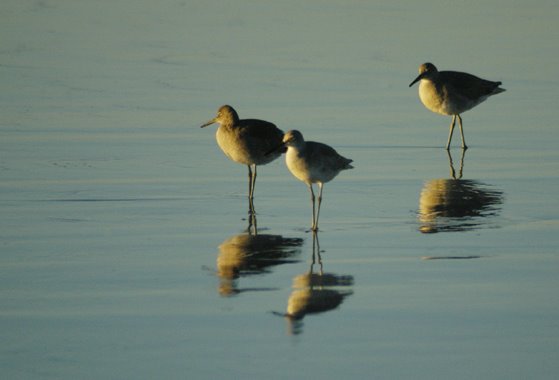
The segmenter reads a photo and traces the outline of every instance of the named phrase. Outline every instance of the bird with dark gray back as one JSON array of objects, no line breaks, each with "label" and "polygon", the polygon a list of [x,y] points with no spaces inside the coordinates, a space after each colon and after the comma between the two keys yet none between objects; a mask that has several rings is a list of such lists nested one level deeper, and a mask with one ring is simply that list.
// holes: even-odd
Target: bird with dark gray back
[{"label": "bird with dark gray back", "polygon": [[[286,164],[291,173],[298,179],[308,185],[311,194],[312,210],[312,214],[311,231],[318,231],[318,222],[322,197],[323,184],[335,178],[342,170],[351,169],[353,160],[346,158],[338,154],[336,150],[326,144],[310,141],[305,141],[301,133],[296,130],[291,130],[284,135],[282,144],[277,148],[269,152],[272,153],[287,146],[286,160]],[[312,185],[317,182],[319,188],[318,203],[316,207],[315,196]]]},{"label": "bird with dark gray back", "polygon": [[285,150],[280,150],[270,154],[266,154],[273,148],[282,143],[283,132],[272,123],[263,120],[253,119],[239,119],[237,112],[230,105],[224,105],[219,108],[216,116],[201,126],[203,128],[215,123],[219,124],[216,134],[216,139],[219,146],[225,155],[233,161],[248,166],[249,185],[248,195],[249,201],[249,212],[254,214],[254,203],[253,203],[255,183],[257,174],[257,166],[267,164],[278,158]]},{"label": "bird with dark gray back", "polygon": [[452,119],[446,149],[449,149],[456,121],[458,118],[463,149],[467,149],[464,137],[462,121],[460,114],[471,109],[484,101],[490,96],[498,94],[506,90],[500,87],[501,82],[495,82],[486,80],[467,73],[452,71],[438,71],[436,67],[431,63],[425,63],[419,66],[419,74],[408,87],[410,87],[420,80],[419,89],[419,96],[421,101],[426,108],[433,112],[445,115],[452,115]]}]

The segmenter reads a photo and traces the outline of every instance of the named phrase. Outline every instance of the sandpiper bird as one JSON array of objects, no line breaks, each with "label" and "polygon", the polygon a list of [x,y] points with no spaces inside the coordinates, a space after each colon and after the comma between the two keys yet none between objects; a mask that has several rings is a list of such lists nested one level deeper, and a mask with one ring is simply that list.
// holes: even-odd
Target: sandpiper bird
[{"label": "sandpiper bird", "polygon": [[285,150],[276,151],[270,154],[266,154],[272,149],[282,143],[283,132],[270,122],[254,119],[239,119],[237,112],[230,105],[224,105],[219,108],[216,116],[201,126],[202,128],[215,123],[220,125],[216,133],[216,139],[219,146],[226,156],[233,161],[238,163],[247,165],[249,176],[249,204],[250,212],[254,213],[254,207],[253,200],[255,184],[257,173],[256,165],[264,165],[270,163],[281,155]]},{"label": "sandpiper bird", "polygon": [[456,120],[458,118],[462,142],[462,148],[467,149],[464,137],[462,121],[460,114],[474,107],[487,99],[488,97],[505,91],[505,89],[499,87],[502,82],[495,82],[482,79],[467,73],[451,71],[438,71],[436,67],[431,63],[425,63],[419,66],[419,74],[409,86],[411,86],[420,80],[419,91],[419,96],[424,106],[431,111],[440,114],[453,116],[450,128],[448,140],[446,147],[447,151],[450,145]]},{"label": "sandpiper bird", "polygon": [[[312,209],[312,221],[311,228],[314,232],[318,230],[318,222],[322,196],[323,184],[330,181],[338,175],[340,171],[354,168],[350,164],[353,160],[345,158],[337,153],[332,147],[318,142],[309,141],[305,141],[301,133],[296,130],[291,130],[284,135],[282,143],[278,149],[287,146],[286,160],[286,164],[291,173],[298,179],[306,183],[311,193]],[[318,204],[317,209],[315,206],[315,196],[312,184],[317,183],[319,187]]]}]

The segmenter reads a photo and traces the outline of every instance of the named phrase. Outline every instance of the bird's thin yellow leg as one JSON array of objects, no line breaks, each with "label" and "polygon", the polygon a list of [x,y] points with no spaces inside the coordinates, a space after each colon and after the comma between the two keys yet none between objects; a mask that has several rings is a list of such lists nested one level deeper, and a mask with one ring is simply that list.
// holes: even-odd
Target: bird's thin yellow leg
[{"label": "bird's thin yellow leg", "polygon": [[249,200],[249,213],[255,213],[253,199],[255,184],[257,172],[256,169],[256,165],[246,165],[248,166],[249,188],[249,192],[248,196]]},{"label": "bird's thin yellow leg", "polygon": [[318,222],[321,204],[322,199],[323,183],[319,182],[318,184],[319,188],[318,202],[318,206],[315,221],[314,230],[317,231],[318,231]]},{"label": "bird's thin yellow leg", "polygon": [[315,222],[315,197],[312,185],[312,183],[309,183],[308,186],[311,193],[312,212],[311,230],[313,231],[317,230],[315,228],[316,225]]},{"label": "bird's thin yellow leg", "polygon": [[452,138],[453,132],[455,125],[456,119],[456,115],[453,115],[453,116],[450,127],[448,139],[446,147],[446,150],[449,150],[449,148]]},{"label": "bird's thin yellow leg", "polygon": [[465,150],[468,148],[466,145],[463,130],[462,119],[460,115],[457,115],[459,123],[460,130],[462,142],[462,149]]}]

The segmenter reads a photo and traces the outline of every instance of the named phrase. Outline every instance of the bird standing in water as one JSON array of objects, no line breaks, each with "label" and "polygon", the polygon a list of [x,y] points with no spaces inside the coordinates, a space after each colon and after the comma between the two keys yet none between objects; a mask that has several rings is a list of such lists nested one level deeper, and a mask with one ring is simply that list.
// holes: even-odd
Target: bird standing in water
[{"label": "bird standing in water", "polygon": [[489,96],[498,94],[506,90],[499,87],[501,82],[488,81],[467,73],[452,71],[438,71],[436,67],[431,63],[425,63],[419,66],[419,74],[408,87],[410,87],[420,80],[419,89],[419,96],[421,101],[426,108],[433,112],[445,115],[453,115],[446,147],[447,151],[450,145],[456,121],[458,118],[462,142],[462,148],[467,149],[464,137],[461,114],[486,100]]},{"label": "bird standing in water", "polygon": [[255,183],[257,174],[257,166],[268,164],[280,156],[285,150],[276,151],[270,154],[266,154],[271,149],[282,143],[283,132],[272,123],[263,120],[253,119],[239,119],[237,112],[230,105],[224,105],[219,108],[216,116],[201,126],[203,128],[215,123],[219,124],[216,134],[216,139],[219,146],[226,156],[233,161],[238,163],[247,165],[249,178],[249,189],[248,193],[250,213],[254,213],[254,203],[253,203]]},{"label": "bird standing in water", "polygon": [[[318,231],[318,222],[322,197],[322,192],[324,183],[329,182],[338,175],[340,171],[354,168],[350,164],[353,160],[344,157],[340,155],[330,146],[317,142],[309,141],[305,141],[301,133],[296,130],[291,130],[284,135],[282,144],[279,147],[287,146],[286,160],[286,164],[291,173],[298,179],[307,184],[311,193],[312,209],[312,216],[311,231]],[[313,189],[313,183],[317,183],[319,187],[318,204],[316,208],[315,204],[315,195]]]}]

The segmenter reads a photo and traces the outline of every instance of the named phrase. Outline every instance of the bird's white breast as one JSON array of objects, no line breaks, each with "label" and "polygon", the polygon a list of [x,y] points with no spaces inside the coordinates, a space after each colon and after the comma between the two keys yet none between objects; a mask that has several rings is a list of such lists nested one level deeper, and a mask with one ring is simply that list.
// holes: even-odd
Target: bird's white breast
[{"label": "bird's white breast", "polygon": [[286,165],[292,174],[298,179],[306,183],[312,182],[311,173],[311,169],[306,162],[303,157],[301,152],[295,148],[289,147],[286,154]]}]

